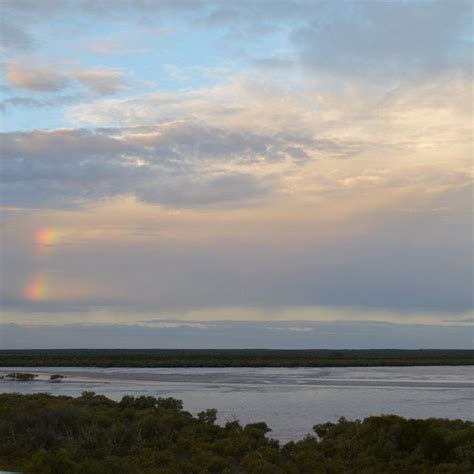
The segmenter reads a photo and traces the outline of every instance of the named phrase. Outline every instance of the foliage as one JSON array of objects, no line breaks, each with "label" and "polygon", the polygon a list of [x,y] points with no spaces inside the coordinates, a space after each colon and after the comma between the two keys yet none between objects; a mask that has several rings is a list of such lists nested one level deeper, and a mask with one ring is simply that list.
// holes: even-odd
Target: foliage
[{"label": "foliage", "polygon": [[59,374],[52,374],[50,377],[50,382],[61,382],[62,380],[62,379],[66,378],[66,376]]},{"label": "foliage", "polygon": [[0,394],[0,469],[42,474],[65,473],[97,474],[174,473],[318,474],[363,473],[411,474],[416,473],[471,473],[474,467],[474,425],[468,421],[438,419],[410,420],[391,415],[371,417],[361,421],[349,421],[343,418],[336,423],[325,423],[314,426],[314,435],[282,446],[267,436],[269,429],[265,423],[255,423],[243,426],[236,420],[222,426],[216,425],[216,411],[210,408],[194,417],[182,409],[182,402],[171,398],[135,397],[125,396],[118,403],[91,392],[84,392],[81,397],[75,398],[65,396]]},{"label": "foliage", "polygon": [[102,367],[308,367],[351,366],[402,366],[425,365],[474,365],[474,350],[395,350],[391,349],[371,350],[279,350],[245,349],[240,350],[158,349],[125,350],[113,349],[72,349],[70,350],[0,350],[0,366],[22,366],[26,367],[40,366],[57,367],[61,366]]},{"label": "foliage", "polygon": [[36,374],[15,372],[17,373],[10,373],[5,376],[5,378],[12,380],[19,381],[31,381],[38,376]]}]

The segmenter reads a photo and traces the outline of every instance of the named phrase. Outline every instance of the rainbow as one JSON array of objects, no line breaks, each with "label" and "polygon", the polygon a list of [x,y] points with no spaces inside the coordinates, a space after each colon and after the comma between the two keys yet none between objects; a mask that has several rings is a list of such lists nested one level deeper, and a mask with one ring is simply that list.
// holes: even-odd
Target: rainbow
[{"label": "rainbow", "polygon": [[53,245],[59,242],[62,236],[63,232],[57,229],[47,228],[38,230],[35,234],[34,241],[37,245]]},{"label": "rainbow", "polygon": [[[34,251],[35,255],[43,261],[47,258],[54,249],[55,245],[61,242],[64,235],[62,230],[54,228],[41,228],[33,234]],[[50,295],[50,278],[48,278],[45,271],[36,271],[31,276],[23,290],[23,295],[25,299],[32,301],[39,301],[46,300]]]},{"label": "rainbow", "polygon": [[34,301],[40,301],[46,299],[48,295],[48,287],[46,275],[43,273],[35,273],[26,286],[24,290],[24,296],[27,300]]}]

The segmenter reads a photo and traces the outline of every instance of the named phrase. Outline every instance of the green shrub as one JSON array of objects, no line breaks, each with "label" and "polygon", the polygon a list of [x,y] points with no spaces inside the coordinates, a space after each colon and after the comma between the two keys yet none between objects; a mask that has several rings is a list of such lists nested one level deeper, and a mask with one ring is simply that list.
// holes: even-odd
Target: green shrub
[{"label": "green shrub", "polygon": [[324,423],[314,427],[315,436],[308,436],[299,441],[280,446],[279,442],[268,438],[269,427],[263,422],[241,426],[237,420],[222,426],[216,424],[217,412],[213,409],[204,410],[195,417],[183,410],[181,401],[170,398],[138,397],[123,397],[119,403],[92,392],[85,392],[77,398],[44,394],[23,395],[15,394],[0,394],[0,469],[39,474],[102,474],[167,473],[206,474],[210,473],[281,474],[336,474],[353,473],[392,474],[441,473],[472,474],[474,463],[474,424],[466,421],[437,419],[413,420],[391,415],[369,417],[362,421],[352,421],[342,418],[336,423]]},{"label": "green shrub", "polygon": [[51,383],[52,382],[61,382],[62,380],[62,379],[66,378],[66,376],[59,374],[52,374],[49,379]]},{"label": "green shrub", "polygon": [[17,373],[10,373],[6,375],[6,378],[9,379],[17,381],[31,381],[38,376],[36,374],[15,372]]}]

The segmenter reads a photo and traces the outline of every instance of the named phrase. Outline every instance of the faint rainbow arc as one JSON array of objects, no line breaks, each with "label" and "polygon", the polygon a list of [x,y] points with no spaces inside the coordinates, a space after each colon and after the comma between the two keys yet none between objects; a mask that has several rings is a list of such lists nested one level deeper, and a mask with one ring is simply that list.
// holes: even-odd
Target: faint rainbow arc
[{"label": "faint rainbow arc", "polygon": [[38,245],[53,245],[58,243],[63,235],[62,231],[58,229],[46,228],[41,229],[35,233],[34,242]]},{"label": "faint rainbow arc", "polygon": [[24,294],[25,298],[31,301],[39,301],[43,300],[47,298],[49,293],[49,288],[47,275],[43,272],[38,272],[30,279],[24,290]]},{"label": "faint rainbow arc", "polygon": [[[36,256],[44,261],[49,255],[54,246],[60,242],[64,235],[62,230],[50,227],[45,227],[36,231],[33,235],[33,243]],[[32,274],[26,284],[23,290],[23,295],[27,300],[34,301],[40,301],[45,300],[51,296],[51,288],[50,279],[45,270],[40,270]]]}]

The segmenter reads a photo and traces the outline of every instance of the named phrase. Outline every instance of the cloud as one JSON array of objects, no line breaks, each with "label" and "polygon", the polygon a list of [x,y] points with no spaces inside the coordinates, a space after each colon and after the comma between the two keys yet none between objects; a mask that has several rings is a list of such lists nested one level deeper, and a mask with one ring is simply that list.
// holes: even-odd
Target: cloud
[{"label": "cloud", "polygon": [[129,29],[121,30],[106,34],[96,36],[84,43],[80,48],[92,53],[107,56],[114,56],[139,55],[149,53],[153,50],[152,45],[155,45],[156,41],[165,37],[169,32],[166,27],[148,26],[141,24],[136,24],[132,31]]},{"label": "cloud", "polygon": [[[100,307],[123,313],[171,311],[173,317],[193,308],[209,312],[232,306],[242,308],[323,307],[392,309],[400,320],[427,311],[449,317],[472,307],[472,231],[472,77],[470,51],[472,14],[468,2],[405,2],[370,5],[358,2],[259,2],[243,7],[240,2],[121,2],[112,10],[109,2],[17,2],[5,1],[6,48],[4,109],[9,113],[8,129],[25,126],[36,129],[2,134],[2,202],[6,208],[5,271],[9,276],[2,290],[2,305],[27,312],[52,311],[55,318],[69,307],[88,314]],[[31,248],[31,236],[46,224],[68,229],[68,240],[51,249],[51,258],[41,260]],[[41,301],[26,301],[20,291],[43,266],[57,277],[56,293]],[[151,58],[107,57],[103,66],[94,66],[84,41],[101,54],[117,53],[125,24],[130,37],[122,52],[153,46]],[[306,324],[294,323],[273,337],[309,338],[313,335]],[[99,290],[73,293],[85,281]],[[172,78],[183,73],[184,90]],[[159,85],[139,82],[138,76],[158,81]],[[153,43],[165,27],[170,35]],[[62,107],[44,110],[38,123],[38,107]],[[195,65],[195,51],[203,52]]]},{"label": "cloud", "polygon": [[443,321],[449,323],[470,324],[474,324],[474,318],[472,317],[468,318],[457,318],[447,319]]},{"label": "cloud", "polygon": [[[395,80],[414,79],[417,73],[434,74],[461,68],[468,72],[472,64],[470,30],[472,22],[472,9],[469,1],[444,2],[440,1],[379,2],[375,5],[355,1],[333,2],[293,1],[258,2],[244,7],[238,2],[167,2],[137,2],[123,0],[115,2],[117,8],[111,9],[108,1],[80,2],[58,1],[26,2],[2,1],[7,31],[4,35],[4,45],[18,49],[30,49],[37,43],[43,45],[46,36],[39,26],[47,19],[55,18],[74,25],[77,19],[93,26],[98,19],[111,27],[111,32],[90,42],[87,47],[94,52],[101,54],[122,54],[128,50],[139,52],[143,49],[139,39],[146,36],[144,24],[159,32],[163,32],[162,23],[174,25],[178,22],[201,33],[203,29],[212,30],[213,45],[223,47],[237,58],[246,56],[250,64],[258,63],[270,71],[283,68],[294,69],[298,63],[316,79],[326,72],[362,78],[372,81],[383,76],[385,81],[395,74]],[[116,46],[122,42],[121,30],[124,16],[134,31],[124,49]],[[56,32],[66,42],[69,29]],[[280,57],[278,52],[283,49],[290,53],[289,57]],[[88,27],[81,25],[83,37],[88,36]],[[47,37],[49,43],[55,42],[56,37]]]},{"label": "cloud", "polygon": [[[204,206],[174,211],[133,201],[114,200],[100,205],[96,203],[73,212],[41,210],[11,212],[2,235],[4,247],[10,250],[3,257],[3,269],[10,276],[2,285],[2,303],[4,309],[47,311],[51,308],[85,307],[91,311],[109,307],[112,316],[118,312],[130,315],[146,312],[184,319],[183,313],[200,308],[199,320],[211,318],[258,319],[264,310],[273,319],[311,319],[321,314],[314,307],[338,308],[338,317],[364,319],[378,311],[391,320],[418,321],[417,317],[434,320],[469,311],[472,307],[472,261],[465,256],[471,254],[471,188],[435,193],[418,190],[396,196],[397,191],[384,189],[369,198],[365,193],[315,202],[302,195],[300,200],[269,199],[264,204],[244,207]],[[21,291],[41,262],[31,246],[35,230],[46,226],[67,229],[67,235],[46,263],[45,271],[55,274],[58,296],[68,275],[78,282],[85,281],[90,287],[105,288],[82,299],[72,298],[56,301],[54,284],[50,288],[50,297],[42,301],[23,301]],[[441,213],[429,211],[442,204],[454,211]],[[241,311],[227,312],[225,307],[239,307]],[[264,308],[259,313],[245,308]],[[305,306],[306,311],[290,309]],[[281,307],[291,307],[282,314]],[[353,307],[360,308],[355,317]],[[417,212],[406,212],[409,207]]]},{"label": "cloud", "polygon": [[[8,188],[5,199],[7,205],[64,207],[79,205],[96,200],[121,195],[132,195],[145,202],[178,207],[229,206],[262,203],[270,196],[305,196],[309,199],[324,199],[390,190],[429,189],[437,192],[471,183],[469,129],[468,125],[470,86],[465,76],[446,77],[423,87],[401,87],[388,93],[370,94],[365,88],[355,87],[336,92],[302,83],[301,90],[253,75],[229,79],[227,83],[191,91],[154,93],[123,99],[99,99],[69,107],[69,118],[90,127],[26,132],[12,132],[3,135],[4,170],[2,178]],[[99,84],[89,85],[105,93],[101,83],[102,69],[86,79]],[[106,70],[106,84],[114,83]],[[31,192],[31,182],[36,184],[36,193]]]},{"label": "cloud", "polygon": [[[19,0],[2,0],[1,4],[2,18],[2,24],[0,29],[2,49],[8,53],[12,53],[43,49],[47,47],[55,46],[55,42],[67,45],[72,37],[71,32],[77,31],[78,24],[81,31],[80,37],[89,37],[88,27],[99,20],[105,23],[121,23],[124,17],[135,28],[134,33],[143,27],[143,18],[145,14],[153,22],[165,15],[172,15],[177,12],[184,14],[207,8],[204,3],[197,0],[173,2],[166,1],[152,2],[139,2],[131,0],[114,0],[114,8],[110,8],[110,1],[104,0],[43,0],[39,1]],[[107,54],[112,53],[120,53],[116,40],[117,34],[113,33],[104,38],[105,43],[96,43],[96,52]],[[163,35],[164,29],[153,29],[153,34]],[[55,28],[42,29],[46,22]],[[132,36],[128,30],[124,35],[128,37]],[[121,54],[129,48],[129,42]],[[90,43],[90,47],[94,49],[94,43]],[[129,51],[136,51],[136,47]]]},{"label": "cloud", "polygon": [[[44,131],[8,133],[3,135],[2,146],[2,153],[5,157],[5,165],[2,171],[2,179],[8,190],[4,204],[39,205],[56,206],[62,201],[65,206],[88,199],[96,199],[121,193],[132,175],[136,177],[143,176],[143,171],[133,164],[133,152],[137,147],[104,135],[94,134],[84,130],[59,130],[51,132]],[[37,184],[34,192],[28,191],[32,182]]]},{"label": "cloud", "polygon": [[[167,321],[163,320],[159,321],[155,320],[143,320],[145,321],[140,321],[138,325],[149,326],[149,327],[158,328],[170,329],[179,328],[186,328],[207,329],[216,325],[206,322],[194,322],[174,320],[169,320]],[[132,323],[130,324],[134,325],[137,323]]]},{"label": "cloud", "polygon": [[102,67],[97,67],[78,71],[73,73],[72,76],[78,80],[82,84],[98,95],[108,95],[117,92],[126,88],[123,81],[123,73],[121,70]]},{"label": "cloud", "polygon": [[[230,77],[225,81],[209,87],[204,86],[190,90],[154,92],[134,97],[87,102],[71,108],[67,113],[67,118],[76,123],[98,126],[120,126],[153,125],[159,123],[186,120],[198,120],[210,127],[237,127],[262,131],[279,127],[287,127],[289,122],[294,121],[294,125],[288,130],[294,133],[299,130],[302,136],[307,125],[306,121],[309,117],[306,109],[317,105],[314,96],[308,96],[303,84],[298,84],[273,81],[260,74],[244,74]],[[303,87],[298,94],[298,87]]]},{"label": "cloud", "polygon": [[39,99],[35,97],[27,96],[17,96],[9,97],[0,102],[0,110],[5,111],[11,108],[30,108],[28,109],[37,108],[54,107],[71,104],[78,101],[80,97],[76,96],[68,95],[69,96],[63,95],[65,96],[56,96],[51,98],[45,99]]},{"label": "cloud", "polygon": [[226,348],[309,349],[374,349],[390,347],[396,349],[471,349],[470,327],[356,322],[316,323],[313,331],[300,332],[268,330],[274,322],[265,323],[253,322],[226,322],[216,323],[209,327],[182,325],[154,328],[147,325],[132,325],[110,324],[106,325],[74,324],[61,326],[57,325],[32,325],[4,324],[0,325],[0,341],[2,349],[57,348],[157,348]]},{"label": "cloud", "polygon": [[[471,82],[468,76],[461,74],[443,76],[426,84],[410,85],[376,89],[355,83],[334,89],[332,82],[312,82],[305,79],[271,80],[260,74],[245,74],[232,77],[214,86],[175,92],[154,92],[134,97],[91,101],[70,107],[65,115],[76,124],[100,127],[153,126],[157,124],[182,121],[197,122],[210,129],[215,128],[228,130],[227,141],[240,131],[279,136],[292,136],[299,148],[307,146],[335,156],[349,157],[374,148],[383,153],[389,148],[413,146],[417,147],[423,143],[465,141],[469,133],[467,124],[471,113],[470,108]],[[424,127],[418,126],[421,120]]]},{"label": "cloud", "polygon": [[431,74],[460,66],[468,70],[471,64],[469,32],[472,24],[472,9],[469,1],[447,2],[436,1],[430,2],[381,2],[374,4],[359,2],[347,2],[329,5],[322,5],[323,15],[308,17],[307,24],[296,29],[292,35],[293,42],[300,52],[301,61],[316,71],[333,71],[345,74],[361,74],[365,77],[375,74],[395,75],[395,79],[399,80],[414,73],[426,73]]},{"label": "cloud", "polygon": [[33,49],[34,41],[30,34],[29,34],[21,28],[5,19],[2,19],[2,24],[0,30],[0,41],[1,49],[5,51],[28,51]]},{"label": "cloud", "polygon": [[[327,73],[334,80],[359,78],[365,81],[378,82],[382,79],[387,82],[418,81],[421,75],[425,77],[461,69],[468,73],[472,68],[471,50],[472,46],[471,29],[473,14],[470,1],[443,2],[435,1],[387,2],[370,3],[354,1],[332,2],[299,1],[289,2],[259,2],[242,9],[238,2],[228,2],[224,5],[212,1],[207,11],[202,12],[202,24],[221,32],[220,38],[231,51],[236,42],[250,60],[269,71],[286,68],[289,73],[299,65],[316,80]],[[276,49],[263,48],[267,56],[261,56],[259,46],[272,35],[278,46],[291,54],[280,58]]]},{"label": "cloud", "polygon": [[137,55],[145,54],[151,51],[149,48],[136,46],[134,47],[129,45],[125,36],[125,34],[123,39],[106,37],[107,38],[99,38],[92,42],[90,42],[84,45],[84,49],[89,52],[106,56],[114,56]]},{"label": "cloud", "polygon": [[176,207],[187,207],[191,206],[197,208],[204,206],[240,206],[249,204],[269,194],[272,190],[270,184],[252,175],[240,173],[235,173],[209,178],[204,177],[198,178],[191,178],[187,177],[175,180],[172,184],[166,182],[146,189],[136,191],[136,196],[145,202],[154,203],[159,203]]},{"label": "cloud", "polygon": [[55,92],[62,91],[73,86],[75,81],[79,83],[95,95],[110,95],[126,88],[124,81],[124,75],[123,70],[103,67],[97,67],[61,72],[59,66],[42,64],[37,61],[26,63],[26,61],[10,60],[5,63],[5,77],[10,87],[24,89],[34,92]]},{"label": "cloud", "polygon": [[37,64],[27,64],[17,61],[10,61],[5,64],[5,76],[8,82],[11,87],[20,88],[38,92],[55,92],[65,89],[69,83],[69,78],[65,75],[56,71],[54,68]]},{"label": "cloud", "polygon": [[293,333],[304,333],[313,332],[314,328],[313,327],[305,326],[302,327],[298,326],[291,326],[289,327],[271,327],[268,329],[275,331],[281,331]]},{"label": "cloud", "polygon": [[[265,178],[252,175],[238,168],[240,160],[246,162],[263,153],[260,143],[265,137],[241,134],[228,141],[218,139],[220,130],[214,130],[217,137],[212,140],[212,133],[204,128],[200,129],[192,124],[181,123],[173,126],[157,127],[145,133],[131,129],[116,129],[93,132],[83,129],[65,129],[53,131],[14,132],[2,134],[2,153],[5,159],[2,176],[7,191],[3,204],[62,207],[122,194],[131,194],[147,202],[167,204],[174,206],[201,206],[250,201],[271,191],[270,181],[265,184]],[[36,183],[34,192],[29,191],[31,183]]]},{"label": "cloud", "polygon": [[0,36],[1,50],[8,54],[14,54],[30,52],[36,49],[43,41],[36,36],[35,27],[43,23],[45,19],[50,20],[55,17],[58,13],[70,11],[71,5],[69,1],[45,0],[37,2],[32,2],[28,0],[3,0],[1,3],[1,19]]}]

